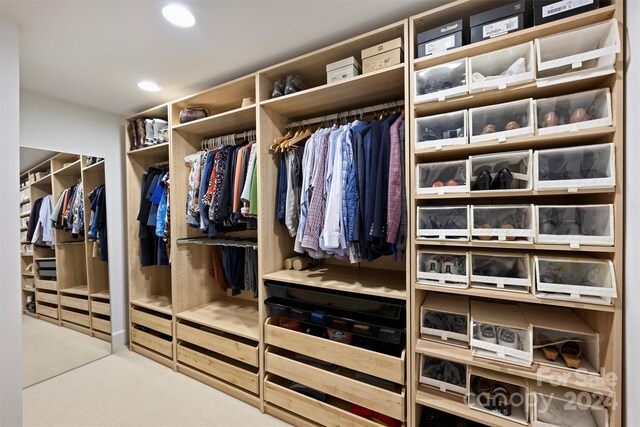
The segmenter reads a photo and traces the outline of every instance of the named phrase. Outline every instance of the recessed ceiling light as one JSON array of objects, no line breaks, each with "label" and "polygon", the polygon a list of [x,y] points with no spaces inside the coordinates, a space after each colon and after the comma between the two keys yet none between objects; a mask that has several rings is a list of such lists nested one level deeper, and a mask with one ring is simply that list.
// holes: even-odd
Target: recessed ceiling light
[{"label": "recessed ceiling light", "polygon": [[195,18],[189,10],[183,6],[178,4],[169,4],[162,9],[162,14],[168,21],[177,26],[186,28],[191,27],[195,24]]},{"label": "recessed ceiling light", "polygon": [[156,92],[160,91],[160,87],[155,83],[150,81],[142,81],[138,83],[138,87],[143,90],[151,92]]}]

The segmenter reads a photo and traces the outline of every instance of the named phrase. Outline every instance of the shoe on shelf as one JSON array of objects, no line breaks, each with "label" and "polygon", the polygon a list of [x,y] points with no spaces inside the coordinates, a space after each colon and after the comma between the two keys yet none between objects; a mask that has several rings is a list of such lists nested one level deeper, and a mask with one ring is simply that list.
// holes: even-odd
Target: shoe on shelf
[{"label": "shoe on shelf", "polygon": [[513,179],[513,175],[509,168],[501,168],[493,180],[490,185],[490,189],[495,190],[507,190],[512,188]]},{"label": "shoe on shelf", "polygon": [[492,177],[489,169],[484,169],[479,172],[475,182],[472,189],[478,191],[489,190],[491,187]]},{"label": "shoe on shelf", "polygon": [[275,98],[280,97],[284,95],[284,86],[282,80],[275,80],[274,84],[272,89],[271,98]]},{"label": "shoe on shelf", "polygon": [[509,328],[498,327],[497,330],[498,340],[498,344],[502,346],[517,350],[522,350],[521,341],[519,333]]},{"label": "shoe on shelf", "polygon": [[474,377],[472,386],[472,390],[476,395],[476,399],[478,404],[486,409],[490,410],[494,410],[495,406],[495,402],[492,383],[487,379],[480,377]]},{"label": "shoe on shelf", "polygon": [[577,369],[579,367],[582,356],[583,358],[583,353],[581,345],[575,341],[566,341],[560,348],[560,353],[564,360],[566,364],[569,368]]},{"label": "shoe on shelf", "polygon": [[140,118],[139,118],[135,120],[136,128],[137,141],[137,145],[138,149],[143,147],[145,142],[146,134],[145,120]]},{"label": "shoe on shelf", "polygon": [[305,86],[302,80],[301,76],[296,74],[297,75],[291,75],[287,76],[284,89],[284,95],[287,95],[298,92],[305,89]]},{"label": "shoe on shelf", "polygon": [[129,140],[130,147],[130,151],[132,151],[138,148],[137,140],[136,125],[135,120],[133,120],[128,123],[127,129]]},{"label": "shoe on shelf", "polygon": [[493,394],[495,405],[495,410],[499,412],[501,415],[509,417],[512,415],[512,406],[510,402],[510,395],[506,387],[501,384],[495,383],[493,389]]},{"label": "shoe on shelf", "polygon": [[479,333],[480,331],[479,340],[494,344],[498,344],[496,332],[496,328],[494,325],[486,324],[480,324],[479,327]]}]

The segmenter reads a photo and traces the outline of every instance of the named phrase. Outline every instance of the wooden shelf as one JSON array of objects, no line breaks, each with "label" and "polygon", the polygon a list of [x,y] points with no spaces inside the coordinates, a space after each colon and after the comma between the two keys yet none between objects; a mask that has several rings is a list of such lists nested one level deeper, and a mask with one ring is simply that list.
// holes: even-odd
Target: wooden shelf
[{"label": "wooden shelf", "polygon": [[127,152],[127,156],[140,157],[157,157],[161,155],[169,156],[169,143],[163,143],[154,145]]},{"label": "wooden shelf", "polygon": [[406,298],[405,273],[401,271],[396,272],[385,270],[338,266],[332,265],[300,271],[292,270],[283,270],[263,275],[263,279],[298,284],[306,286],[374,296],[405,300]]},{"label": "wooden shelf", "polygon": [[538,135],[514,138],[509,138],[505,142],[491,141],[461,145],[443,146],[439,149],[431,148],[416,150],[415,155],[417,161],[432,161],[445,159],[464,158],[473,155],[529,149],[541,149],[576,146],[601,142],[610,143],[617,128],[613,126],[548,135]]},{"label": "wooden shelf", "polygon": [[81,162],[80,158],[69,165],[58,170],[54,172],[55,177],[56,176],[79,176],[81,173]]},{"label": "wooden shelf", "polygon": [[56,244],[60,246],[76,245],[81,244],[85,244],[85,241],[83,240],[79,240],[75,241],[71,240],[72,241],[67,241],[57,242]]},{"label": "wooden shelf", "polygon": [[502,242],[497,240],[489,241],[477,241],[447,240],[443,241],[439,240],[430,240],[415,238],[416,245],[425,246],[457,247],[466,248],[490,248],[510,250],[525,250],[548,251],[583,252],[615,253],[615,246],[596,246],[582,245],[578,248],[572,248],[568,245],[534,244],[536,243],[523,243],[504,241]]},{"label": "wooden shelf", "polygon": [[25,204],[30,203],[30,199],[25,199],[27,200],[21,200],[20,203],[21,206]]},{"label": "wooden shelf", "polygon": [[36,318],[37,318],[37,315],[36,314],[29,311],[25,309],[24,311],[23,309],[23,314],[24,314],[31,317]]},{"label": "wooden shelf", "polygon": [[75,287],[67,288],[57,290],[62,294],[71,294],[84,296],[88,296],[88,288],[85,286],[77,286]]},{"label": "wooden shelf", "polygon": [[476,367],[491,370],[532,380],[539,380],[556,385],[608,396],[614,395],[613,390],[607,385],[602,377],[576,371],[572,371],[546,366],[534,365],[527,367],[511,364],[473,356],[471,349],[458,347],[436,342],[419,339],[415,348],[417,353],[454,362]]},{"label": "wooden shelf", "polygon": [[178,125],[172,127],[172,130],[183,132],[202,138],[211,137],[228,134],[235,132],[239,133],[242,131],[255,129],[256,125],[256,105],[250,105],[215,115],[210,116],[202,119]]},{"label": "wooden shelf", "polygon": [[433,390],[423,386],[419,386],[415,398],[416,402],[422,405],[464,418],[468,420],[477,422],[494,427],[522,427],[522,424],[476,410],[469,407],[462,397],[459,397]]},{"label": "wooden shelf", "polygon": [[20,231],[27,231],[28,229],[28,227],[22,227],[21,226]]},{"label": "wooden shelf", "polygon": [[530,98],[538,99],[580,92],[602,87],[607,86],[606,82],[610,82],[612,77],[609,75],[567,82],[562,84],[540,87],[537,86],[536,82],[532,82],[517,86],[507,87],[507,89],[487,91],[450,98],[440,102],[436,101],[415,104],[414,108],[416,117],[428,116],[443,113],[462,110],[482,106],[505,103],[507,102]]},{"label": "wooden shelf", "polygon": [[225,298],[176,314],[177,318],[196,323],[211,328],[236,335],[253,340],[259,340],[259,319],[258,306],[256,302],[229,298]]},{"label": "wooden shelf", "polygon": [[22,272],[22,276],[29,277],[34,277],[34,273],[30,272]]},{"label": "wooden shelf", "polygon": [[41,187],[43,186],[47,188],[51,187],[51,173],[31,183],[30,185],[36,187]]},{"label": "wooden shelf", "polygon": [[83,173],[90,172],[104,173],[104,165],[105,161],[103,160],[101,161],[85,167],[82,169]]},{"label": "wooden shelf", "polygon": [[415,289],[433,292],[457,294],[473,297],[512,301],[522,303],[526,303],[547,305],[602,312],[614,312],[616,308],[612,305],[601,305],[551,299],[541,299],[530,293],[504,291],[495,289],[473,288],[475,287],[463,288],[458,288],[424,284],[419,282],[415,284]]},{"label": "wooden shelf", "polygon": [[148,309],[169,315],[172,315],[172,307],[171,302],[169,297],[163,296],[150,296],[132,300],[131,299],[131,304]]},{"label": "wooden shelf", "polygon": [[168,117],[168,109],[169,103],[165,103],[160,105],[150,108],[127,118],[128,121],[134,120],[138,118],[161,118],[167,121]]},{"label": "wooden shelf", "polygon": [[110,295],[109,291],[101,291],[103,292],[99,292],[90,294],[91,297],[93,298],[110,299]]},{"label": "wooden shelf", "polygon": [[[443,54],[420,58],[414,60],[414,66],[415,70],[419,70],[465,57],[469,57],[495,51],[500,49],[525,43],[539,38],[593,24],[612,18],[615,12],[615,6],[608,6],[557,21],[541,25],[534,26],[523,30],[488,40],[466,45],[456,49],[445,51]],[[459,18],[459,9],[456,15],[454,11],[454,17]],[[446,19],[443,22],[448,22],[456,18]],[[452,4],[450,7],[455,8],[458,4]]]},{"label": "wooden shelf", "polygon": [[615,189],[594,188],[584,188],[575,192],[571,192],[567,190],[538,191],[534,190],[512,190],[474,191],[467,193],[421,194],[414,195],[416,200],[468,199],[491,198],[500,198],[507,199],[519,197],[550,196],[570,196],[586,194],[608,194],[615,193]]},{"label": "wooden shelf", "polygon": [[403,63],[390,67],[337,82],[327,84],[298,92],[293,94],[267,100],[261,102],[261,106],[292,120],[302,119],[306,117],[311,117],[326,113],[330,113],[392,101],[404,99],[404,89],[405,67]]},{"label": "wooden shelf", "polygon": [[20,216],[21,218],[24,217],[30,216],[31,212],[32,211],[28,211],[28,212],[21,213]]},{"label": "wooden shelf", "polygon": [[35,293],[36,291],[36,289],[35,288],[31,288],[25,287],[23,285],[22,290],[24,291],[31,292]]}]

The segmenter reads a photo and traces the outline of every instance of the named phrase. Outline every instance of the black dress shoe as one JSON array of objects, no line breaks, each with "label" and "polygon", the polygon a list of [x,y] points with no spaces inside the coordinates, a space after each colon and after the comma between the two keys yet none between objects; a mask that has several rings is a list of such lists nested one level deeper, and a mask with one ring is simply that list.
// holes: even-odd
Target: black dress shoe
[{"label": "black dress shoe", "polygon": [[493,180],[490,185],[490,189],[497,190],[506,190],[512,188],[513,176],[512,172],[507,168],[502,168],[497,174]]},{"label": "black dress shoe", "polygon": [[604,178],[607,176],[597,169],[598,164],[600,155],[591,150],[586,149],[583,153],[583,157],[580,166],[580,177],[587,179],[600,178]]},{"label": "black dress shoe", "polygon": [[582,225],[582,216],[580,210],[576,208],[574,209],[565,209],[562,214],[560,222],[556,228],[554,235],[585,235]]},{"label": "black dress shoe", "polygon": [[284,90],[284,94],[287,95],[298,92],[306,88],[303,83],[300,75],[289,75],[286,79]]},{"label": "black dress shoe", "polygon": [[489,190],[491,186],[491,179],[492,181],[491,175],[489,169],[485,169],[480,172],[473,186],[473,190]]},{"label": "black dress shoe", "polygon": [[548,209],[542,213],[539,222],[539,233],[549,235],[554,233],[559,223],[559,213],[557,209]]},{"label": "black dress shoe", "polygon": [[438,140],[439,139],[435,132],[429,128],[425,128],[422,134],[422,136],[421,140],[424,141]]},{"label": "black dress shoe", "polygon": [[280,97],[284,95],[284,88],[282,80],[276,80],[272,89],[271,98],[275,98]]}]

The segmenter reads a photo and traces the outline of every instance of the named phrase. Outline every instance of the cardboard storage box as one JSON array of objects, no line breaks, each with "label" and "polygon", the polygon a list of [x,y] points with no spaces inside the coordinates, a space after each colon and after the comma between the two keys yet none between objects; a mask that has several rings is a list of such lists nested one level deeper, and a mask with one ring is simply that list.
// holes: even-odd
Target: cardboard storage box
[{"label": "cardboard storage box", "polygon": [[467,43],[467,37],[465,37],[464,20],[460,19],[444,25],[421,32],[417,36],[418,58],[438,54],[454,48],[460,47]]},{"label": "cardboard storage box", "polygon": [[343,80],[359,75],[361,69],[360,64],[356,61],[355,57],[351,56],[351,57],[338,61],[326,65],[327,83],[331,83]]},{"label": "cardboard storage box", "polygon": [[593,10],[598,9],[600,5],[600,0],[533,0],[533,5],[534,25],[539,25],[565,18]]},{"label": "cardboard storage box", "polygon": [[523,0],[519,0],[475,15],[470,16],[471,36],[471,43],[473,43],[511,33],[528,27],[531,20],[531,11],[530,2]]},{"label": "cardboard storage box", "polygon": [[387,42],[362,50],[361,54],[362,58],[362,70],[364,74],[402,63],[404,59],[402,38],[397,38]]}]

